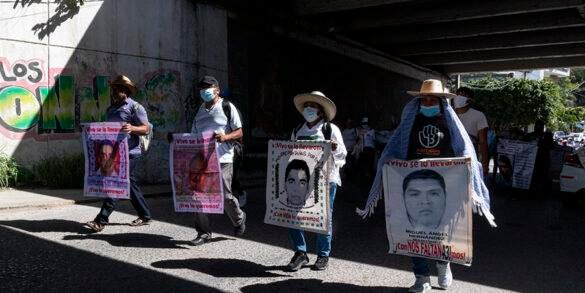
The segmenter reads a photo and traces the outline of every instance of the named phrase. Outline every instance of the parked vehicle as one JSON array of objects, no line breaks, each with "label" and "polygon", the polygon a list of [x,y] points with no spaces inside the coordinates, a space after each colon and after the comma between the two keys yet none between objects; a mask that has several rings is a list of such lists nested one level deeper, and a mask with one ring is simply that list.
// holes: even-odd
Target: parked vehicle
[{"label": "parked vehicle", "polygon": [[570,137],[574,140],[573,141],[580,143],[584,141],[585,139],[585,133],[581,132],[577,133],[570,133],[569,136]]},{"label": "parked vehicle", "polygon": [[553,140],[555,140],[556,142],[556,140],[564,138],[566,135],[567,134],[563,131],[555,131],[553,134]]},{"label": "parked vehicle", "polygon": [[583,163],[585,160],[585,148],[580,148],[575,151],[566,155],[560,176],[560,190],[563,194],[563,199],[585,198],[585,169]]}]

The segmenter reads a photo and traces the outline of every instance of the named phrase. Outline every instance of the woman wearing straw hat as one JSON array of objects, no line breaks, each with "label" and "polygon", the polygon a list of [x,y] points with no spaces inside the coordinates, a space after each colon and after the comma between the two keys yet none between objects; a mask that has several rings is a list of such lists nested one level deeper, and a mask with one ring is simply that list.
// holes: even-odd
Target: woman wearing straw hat
[{"label": "woman wearing straw hat", "polygon": [[[306,122],[301,125],[294,130],[291,136],[291,140],[330,140],[332,145],[332,153],[334,161],[334,166],[329,176],[330,192],[331,216],[333,213],[333,207],[337,186],[341,186],[341,181],[339,173],[339,169],[345,164],[345,158],[347,154],[340,129],[330,121],[335,117],[336,111],[336,107],[334,103],[322,93],[318,91],[314,91],[310,93],[301,94],[294,97],[294,103],[296,108],[303,116]],[[306,252],[307,248],[304,231],[296,229],[289,229],[289,237],[295,253],[287,267],[288,271],[297,271],[304,265],[308,264],[309,260]],[[324,270],[327,268],[331,247],[332,235],[317,234],[316,240],[317,252],[317,259],[313,267],[314,270]]]},{"label": "woman wearing straw hat", "polygon": [[[494,218],[490,211],[489,202],[490,204],[489,193],[483,181],[481,162],[478,162],[473,145],[463,126],[457,117],[455,112],[445,99],[456,96],[444,91],[441,81],[432,79],[423,81],[420,91],[407,91],[415,98],[404,107],[401,122],[386,146],[378,163],[378,169],[365,208],[356,210],[360,216],[365,217],[372,214],[379,198],[382,193],[382,166],[391,159],[409,160],[426,158],[465,157],[471,158],[471,181],[474,204],[474,210],[480,210],[491,225],[495,227]],[[409,292],[427,292],[431,290],[429,260],[424,258],[412,257],[414,274],[416,279],[415,284],[409,288]],[[453,278],[448,262],[437,261],[438,281],[440,287],[446,289],[451,285]]]}]

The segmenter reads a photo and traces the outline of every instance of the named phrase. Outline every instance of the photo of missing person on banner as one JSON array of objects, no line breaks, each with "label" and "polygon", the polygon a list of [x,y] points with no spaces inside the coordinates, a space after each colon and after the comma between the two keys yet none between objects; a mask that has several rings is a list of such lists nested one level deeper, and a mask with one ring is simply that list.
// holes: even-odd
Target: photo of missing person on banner
[{"label": "photo of missing person on banner", "polygon": [[317,201],[317,196],[315,195],[314,182],[307,161],[300,159],[293,159],[286,164],[286,168],[284,174],[284,178],[279,178],[279,181],[284,182],[280,192],[280,202],[286,206],[296,208],[308,208],[314,206]]},{"label": "photo of missing person on banner", "polygon": [[412,228],[417,229],[437,229],[441,225],[443,217],[445,213],[447,193],[445,187],[445,180],[440,174],[432,170],[426,169],[411,172],[403,181],[403,195],[407,216]]},{"label": "photo of missing person on banner", "polygon": [[107,139],[103,140],[94,142],[95,152],[95,163],[94,174],[99,176],[108,177],[118,177],[120,173],[120,165],[119,142],[114,142]]},{"label": "photo of missing person on banner", "polygon": [[221,192],[217,174],[217,170],[213,171],[209,170],[208,166],[209,166],[208,162],[205,158],[203,152],[198,152],[194,154],[194,155],[189,164],[189,187],[191,191],[203,193],[217,193]]},{"label": "photo of missing person on banner", "polygon": [[177,158],[174,162],[176,171],[174,176],[175,184],[177,191],[177,195],[185,195],[192,196],[194,193],[214,195],[221,194],[221,190],[220,179],[218,175],[219,171],[214,169],[212,166],[217,165],[217,162],[213,156],[206,158],[203,148],[194,152],[186,152],[179,150],[175,151],[175,157]]}]

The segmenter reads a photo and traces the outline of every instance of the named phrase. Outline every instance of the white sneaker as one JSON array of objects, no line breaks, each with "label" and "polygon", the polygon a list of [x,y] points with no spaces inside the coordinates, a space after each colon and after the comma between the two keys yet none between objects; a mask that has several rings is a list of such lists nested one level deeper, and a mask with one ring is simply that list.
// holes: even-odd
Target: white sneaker
[{"label": "white sneaker", "polygon": [[452,283],[453,279],[452,273],[450,267],[450,263],[443,264],[439,263],[436,263],[436,265],[438,273],[438,282],[439,286],[443,289],[447,289]]},{"label": "white sneaker", "polygon": [[424,276],[416,275],[416,279],[415,284],[410,287],[408,291],[408,292],[419,293],[429,292],[432,288],[430,282],[430,276]]},{"label": "white sneaker", "polygon": [[240,207],[244,207],[246,205],[247,201],[247,193],[246,191],[242,191],[244,192],[239,196],[238,200],[239,200]]}]

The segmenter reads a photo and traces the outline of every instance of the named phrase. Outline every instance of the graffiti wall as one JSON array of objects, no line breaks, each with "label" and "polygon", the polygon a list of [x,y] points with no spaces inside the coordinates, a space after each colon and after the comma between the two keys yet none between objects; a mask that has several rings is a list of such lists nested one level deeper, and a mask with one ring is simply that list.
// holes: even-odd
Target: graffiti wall
[{"label": "graffiti wall", "polygon": [[227,28],[225,11],[208,5],[185,0],[164,1],[160,0],[141,1],[140,15],[136,14],[133,0],[105,1],[84,1],[64,17],[58,17],[67,7],[60,6],[64,1],[44,2],[0,2],[3,17],[0,21],[0,88],[0,152],[8,154],[25,167],[31,167],[40,160],[58,158],[66,154],[81,153],[80,123],[105,121],[107,108],[110,104],[110,80],[118,74],[128,75],[140,90],[132,97],[144,106],[154,127],[155,140],[143,162],[143,179],[153,183],[168,182],[168,153],[167,132],[185,132],[194,107],[194,80],[202,74],[213,74],[222,82],[227,80]]}]

